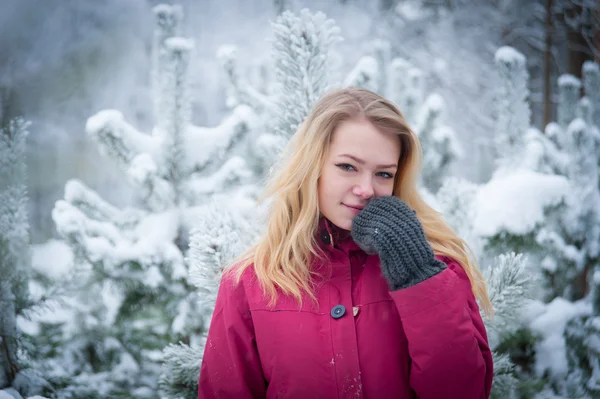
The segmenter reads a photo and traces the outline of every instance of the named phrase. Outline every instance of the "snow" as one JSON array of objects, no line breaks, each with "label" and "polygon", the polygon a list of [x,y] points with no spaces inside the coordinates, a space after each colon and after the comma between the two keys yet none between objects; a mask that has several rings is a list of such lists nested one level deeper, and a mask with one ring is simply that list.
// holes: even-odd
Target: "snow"
[{"label": "snow", "polygon": [[175,11],[179,11],[179,7],[175,7],[167,4],[159,4],[154,7],[153,10],[155,14],[170,14],[174,12]]},{"label": "snow", "polygon": [[535,332],[542,336],[542,340],[538,344],[536,348],[536,362],[535,369],[538,376],[542,376],[545,371],[549,370],[554,376],[558,377],[566,375],[568,370],[568,364],[566,358],[566,349],[563,335],[565,327],[568,321],[577,316],[588,314],[592,312],[591,305],[586,301],[570,302],[560,297],[556,297],[553,301],[546,305],[544,311],[542,312],[530,322],[529,327]]},{"label": "snow", "polygon": [[126,376],[137,373],[139,370],[139,366],[133,357],[129,353],[125,352],[120,355],[120,361],[112,370],[115,375],[121,378],[129,378]]},{"label": "snow", "polygon": [[175,333],[183,333],[185,329],[186,324],[186,320],[190,311],[190,307],[188,301],[183,301],[178,304],[177,314],[172,323],[171,329]]},{"label": "snow", "polygon": [[422,8],[418,6],[415,1],[402,1],[395,7],[395,11],[399,16],[408,21],[417,21],[423,17],[423,13]]},{"label": "snow", "polygon": [[181,37],[171,37],[165,41],[166,47],[174,51],[183,52],[187,52],[191,51],[194,47],[194,40],[188,39]]},{"label": "snow", "polygon": [[378,74],[378,62],[373,56],[363,56],[358,61],[356,65],[347,76],[344,82],[344,86],[355,86],[366,87],[376,89],[376,88],[372,86],[377,84]]},{"label": "snow", "polygon": [[558,82],[559,86],[573,86],[577,89],[581,87],[581,80],[576,77],[572,75],[568,74],[563,74],[558,78]]},{"label": "snow", "polygon": [[549,206],[558,204],[568,194],[569,186],[567,179],[561,176],[544,174],[522,169],[494,177],[489,182],[480,188],[474,201],[476,213],[473,225],[476,233],[480,236],[491,237],[504,231],[518,235],[523,235],[532,231],[536,226],[544,221],[544,209]]},{"label": "snow", "polygon": [[150,155],[146,153],[142,153],[133,158],[130,166],[128,170],[129,176],[136,182],[140,183],[144,181],[151,175],[156,174],[157,170],[157,166],[156,164]]},{"label": "snow", "polygon": [[12,388],[8,388],[0,391],[0,399],[23,399],[21,395],[15,390]]},{"label": "snow", "polygon": [[440,113],[444,111],[445,107],[445,102],[443,98],[438,94],[435,94],[435,93],[428,96],[424,104],[423,105],[424,108],[429,108],[431,112]]},{"label": "snow", "polygon": [[451,127],[447,126],[439,126],[433,130],[432,135],[433,140],[437,142],[442,142],[447,141],[449,146],[449,151],[453,154],[458,158],[462,158],[464,155],[463,149],[459,141],[455,132]]},{"label": "snow", "polygon": [[106,281],[103,285],[101,293],[102,303],[105,305],[106,313],[104,317],[104,324],[108,327],[112,326],[114,323],[118,314],[124,299],[123,295],[118,288],[113,285],[110,281]]},{"label": "snow", "polygon": [[153,265],[148,268],[142,281],[146,285],[153,288],[157,288],[164,282],[164,278],[161,273],[157,266]]},{"label": "snow", "polygon": [[577,132],[581,132],[587,129],[587,125],[584,120],[580,118],[575,118],[569,125],[567,134],[572,135],[573,135]]},{"label": "snow", "polygon": [[258,121],[257,116],[251,108],[245,105],[239,105],[233,111],[231,115],[223,120],[218,126],[211,128],[193,126],[189,126],[188,133],[185,138],[187,151],[187,157],[196,168],[200,168],[212,161],[219,161],[221,157],[231,145],[232,141],[236,140],[242,133],[251,131],[256,125]]},{"label": "snow", "polygon": [[508,46],[502,46],[496,51],[495,56],[495,62],[501,62],[511,64],[526,64],[526,59],[524,55],[512,47]]},{"label": "snow", "polygon": [[447,73],[448,69],[448,64],[444,59],[440,58],[436,58],[433,63],[433,67],[436,72],[441,74],[446,73]]},{"label": "snow", "polygon": [[217,58],[222,61],[227,60],[232,58],[236,58],[237,54],[237,47],[234,45],[221,45],[217,50]]},{"label": "snow", "polygon": [[[109,128],[125,123],[123,114],[117,110],[108,109],[99,112],[88,119],[86,125],[86,131],[90,134],[96,134],[100,131]],[[115,137],[120,137],[118,130],[114,129],[115,131]]]},{"label": "snow", "polygon": [[197,195],[209,195],[220,191],[238,179],[251,178],[251,173],[244,159],[240,157],[233,156],[217,171],[213,175],[205,176],[195,179],[190,179],[189,184],[189,188]]},{"label": "snow", "polygon": [[32,256],[31,261],[31,265],[33,269],[46,276],[57,280],[71,271],[73,264],[73,253],[70,247],[64,242],[59,240],[51,239],[43,244],[31,245]]},{"label": "snow", "polygon": [[558,138],[562,133],[562,129],[560,125],[558,123],[554,122],[550,122],[545,128],[545,134],[549,137],[555,139],[553,138]]},{"label": "snow", "polygon": [[587,74],[588,73],[600,73],[600,64],[589,60],[584,62],[582,71]]},{"label": "snow", "polygon": [[134,155],[141,153],[148,153],[155,157],[160,154],[162,141],[157,137],[142,133],[126,122],[124,116],[119,110],[107,109],[99,112],[89,118],[86,123],[86,132],[97,140],[101,142],[101,151],[106,152],[104,141],[112,142],[116,139],[123,142],[126,148],[119,148],[120,151],[124,150]]}]

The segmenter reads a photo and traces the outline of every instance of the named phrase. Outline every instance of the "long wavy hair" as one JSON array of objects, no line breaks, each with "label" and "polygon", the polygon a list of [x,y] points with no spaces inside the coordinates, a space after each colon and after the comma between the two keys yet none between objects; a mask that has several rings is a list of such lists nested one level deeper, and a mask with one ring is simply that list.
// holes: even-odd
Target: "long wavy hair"
[{"label": "long wavy hair", "polygon": [[315,257],[320,257],[316,235],[320,214],[317,188],[319,179],[334,132],[340,121],[366,119],[382,131],[396,132],[401,141],[401,152],[398,172],[395,179],[393,194],[404,201],[414,210],[423,227],[427,240],[436,254],[447,256],[459,262],[468,276],[474,294],[486,314],[493,315],[493,307],[489,299],[485,281],[466,242],[456,235],[443,219],[441,215],[427,204],[418,193],[417,185],[421,168],[422,152],[419,140],[395,105],[378,94],[362,88],[344,88],[327,92],[319,101],[291,139],[285,151],[282,160],[267,183],[266,190],[260,201],[271,200],[265,233],[256,244],[238,258],[225,273],[234,273],[237,284],[247,267],[253,267],[256,276],[271,304],[276,302],[278,292],[295,297],[301,304],[303,293],[316,300],[312,266]]}]

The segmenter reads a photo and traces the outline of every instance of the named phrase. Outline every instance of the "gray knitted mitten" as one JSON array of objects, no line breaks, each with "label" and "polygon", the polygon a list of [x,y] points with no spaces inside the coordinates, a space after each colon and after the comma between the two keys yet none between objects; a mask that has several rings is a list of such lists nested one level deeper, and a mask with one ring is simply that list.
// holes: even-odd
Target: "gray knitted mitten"
[{"label": "gray knitted mitten", "polygon": [[388,196],[371,200],[363,210],[353,219],[351,233],[354,240],[365,252],[379,255],[381,267],[392,291],[413,286],[443,271],[446,267],[445,263],[435,259],[433,251],[426,239],[423,229],[414,212],[406,203],[394,196]]}]

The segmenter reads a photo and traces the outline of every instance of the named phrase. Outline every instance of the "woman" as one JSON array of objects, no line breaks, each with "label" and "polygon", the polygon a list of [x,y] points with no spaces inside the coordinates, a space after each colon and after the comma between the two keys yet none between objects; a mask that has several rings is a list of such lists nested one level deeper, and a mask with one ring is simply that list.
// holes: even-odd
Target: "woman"
[{"label": "woman", "polygon": [[349,88],[332,91],[321,99],[290,142],[287,156],[268,185],[267,195],[272,201],[265,235],[223,277],[207,339],[199,380],[199,398],[451,398],[474,399],[489,398],[493,373],[492,359],[476,298],[488,314],[493,312],[481,274],[466,252],[466,244],[451,231],[438,214],[423,201],[416,189],[421,157],[420,144],[397,108],[386,99],[365,89]]}]

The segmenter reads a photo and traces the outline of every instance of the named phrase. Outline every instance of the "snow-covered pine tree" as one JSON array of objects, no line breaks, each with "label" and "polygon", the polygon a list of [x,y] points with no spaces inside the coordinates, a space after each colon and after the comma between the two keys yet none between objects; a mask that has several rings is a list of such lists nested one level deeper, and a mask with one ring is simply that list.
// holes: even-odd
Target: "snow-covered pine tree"
[{"label": "snow-covered pine tree", "polygon": [[600,64],[590,61],[586,61],[583,66],[582,71],[584,85],[584,89],[586,98],[589,103],[590,112],[589,113],[589,118],[583,118],[588,125],[594,126],[600,129]]},{"label": "snow-covered pine tree", "polygon": [[354,68],[349,73],[345,79],[344,86],[353,86],[368,89],[372,91],[379,92],[380,73],[378,61],[374,56],[367,55],[360,58]]},{"label": "snow-covered pine tree", "polygon": [[20,118],[9,121],[6,127],[0,130],[0,277],[0,350],[0,395],[5,394],[9,398],[20,398],[43,394],[50,389],[49,385],[38,373],[22,344],[17,318],[26,316],[34,305],[28,286],[31,273],[31,262],[27,208],[26,161],[25,163],[26,143],[29,123]]},{"label": "snow-covered pine tree", "polygon": [[445,103],[442,97],[436,94],[430,94],[420,108],[417,120],[415,124],[415,130],[419,136],[423,149],[423,168],[421,177],[423,186],[432,193],[436,193],[442,185],[445,178],[450,175],[450,167],[455,161],[463,156],[463,150],[455,132],[451,127],[443,123],[444,117]]},{"label": "snow-covered pine tree", "polygon": [[288,11],[283,12],[273,25],[274,39],[273,46],[274,56],[275,78],[278,84],[275,103],[278,111],[276,121],[275,132],[288,139],[297,129],[309,113],[315,103],[328,88],[330,84],[330,75],[328,66],[330,58],[329,51],[334,44],[341,40],[339,29],[333,20],[327,18],[325,14],[321,12],[312,13],[307,9],[302,9],[298,15]]},{"label": "snow-covered pine tree", "polygon": [[[500,157],[498,167],[491,180],[479,188],[474,202],[476,210],[474,229],[485,240],[484,253],[489,257],[504,251],[511,250],[526,254],[534,271],[545,277],[545,289],[533,294],[539,299],[553,300],[549,303],[535,302],[534,311],[523,323],[522,335],[517,342],[526,343],[531,350],[529,364],[533,363],[534,372],[528,371],[519,375],[522,384],[533,376],[545,377],[528,390],[528,395],[543,388],[542,398],[551,393],[568,397],[579,397],[576,390],[569,391],[584,378],[590,379],[594,371],[586,362],[594,360],[581,351],[594,335],[592,330],[584,336],[581,332],[585,317],[576,317],[588,314],[586,301],[570,302],[584,297],[587,291],[587,277],[597,264],[600,221],[597,215],[600,202],[597,185],[592,183],[598,181],[597,156],[595,152],[595,128],[589,128],[582,119],[578,119],[579,89],[581,85],[574,77],[562,77],[559,81],[559,123],[552,123],[546,127],[547,137],[542,137],[539,131],[529,128],[525,116],[528,112],[524,57],[505,48],[497,53],[502,79],[497,117],[499,123],[497,131]],[[567,371],[563,338],[564,325],[571,319],[573,328],[567,331],[567,355],[571,365]],[[516,347],[508,339],[501,346]],[[564,379],[568,373],[571,382],[565,386]]]},{"label": "snow-covered pine tree", "polygon": [[29,229],[26,210],[27,200],[25,178],[26,178],[25,151],[27,132],[27,123],[18,119],[10,122],[6,129],[0,130],[0,273],[3,277],[0,283],[0,361],[1,366],[0,381],[0,388],[8,387],[12,385],[20,368],[17,351],[18,345],[16,315],[21,312],[29,295],[27,283],[29,276]]},{"label": "snow-covered pine tree", "polygon": [[600,192],[597,185],[590,182],[597,182],[599,171],[593,129],[589,128],[582,119],[574,119],[569,125],[566,134],[570,142],[568,148],[569,162],[567,172],[570,188],[564,203],[556,210],[556,216],[549,219],[546,228],[538,234],[537,241],[542,244],[547,254],[545,259],[549,300],[558,295],[570,300],[576,300],[585,296],[588,290],[587,276],[593,271],[598,261],[600,242]]},{"label": "snow-covered pine tree", "polygon": [[530,107],[527,101],[529,94],[528,85],[528,76],[525,57],[512,47],[504,46],[497,50],[495,57],[499,79],[498,95],[496,99],[496,144],[499,166],[512,169],[522,163],[525,149],[525,135],[530,125]]},{"label": "snow-covered pine tree", "polygon": [[[307,10],[302,10],[298,15],[286,10],[273,24],[274,33],[275,87],[277,91],[271,95],[271,101],[275,106],[265,108],[266,121],[278,114],[277,126],[266,125],[265,132],[260,133],[257,141],[263,143],[263,149],[270,148],[271,160],[276,161],[282,145],[286,143],[300,123],[308,114],[317,98],[329,87],[327,61],[331,46],[339,39],[337,26],[322,13],[313,14]],[[206,341],[205,332],[211,317],[222,271],[238,255],[250,246],[265,224],[260,218],[260,208],[256,219],[233,217],[218,206],[208,209],[195,229],[191,241],[188,259],[193,281],[197,286],[201,298],[200,307],[203,313],[202,322],[205,328],[189,342],[169,345],[164,351],[164,362],[160,383],[162,392],[169,397],[196,398],[200,364]],[[269,159],[265,150],[261,159]],[[232,55],[227,49],[223,55]],[[254,148],[255,155],[261,150]],[[269,128],[274,129],[274,133],[269,132]]]},{"label": "snow-covered pine tree", "polygon": [[272,107],[272,98],[269,98],[268,87],[263,87],[255,88],[241,72],[238,62],[238,51],[236,46],[232,45],[222,45],[217,52],[217,57],[220,63],[225,76],[227,94],[226,105],[231,108],[240,105],[247,105],[260,114],[267,108]]},{"label": "snow-covered pine tree", "polygon": [[[477,202],[479,186],[466,180],[454,177],[446,180],[435,197],[435,202],[445,219],[457,234],[467,242],[475,257],[483,266],[483,273],[488,286],[488,290],[495,312],[494,318],[489,318],[482,314],[485,323],[494,360],[494,378],[491,398],[517,398],[519,392],[525,389],[535,379],[533,375],[526,379],[520,378],[524,372],[531,373],[531,360],[525,358],[517,352],[523,341],[532,335],[528,329],[523,328],[519,315],[521,310],[532,296],[535,277],[527,267],[525,256],[513,253],[499,254],[490,254],[483,251],[483,239],[477,235],[474,224],[477,216]],[[528,341],[526,345],[532,346],[534,342]]]},{"label": "snow-covered pine tree", "polygon": [[527,76],[525,57],[514,49],[509,47],[502,47],[496,53],[495,57],[499,75],[499,86],[496,101],[496,145],[498,156],[497,167],[490,180],[479,188],[475,202],[477,213],[474,222],[475,233],[484,239],[484,251],[492,256],[511,251],[526,254],[533,264],[538,264],[543,253],[542,248],[536,240],[536,235],[549,216],[552,210],[563,201],[568,191],[568,182],[566,178],[552,174],[539,173],[539,147],[536,138],[541,134],[529,128],[529,120],[530,110],[528,102]]},{"label": "snow-covered pine tree", "polygon": [[[585,91],[587,96],[596,96],[596,100],[588,101],[588,113],[577,113],[578,118],[570,120],[564,142],[570,159],[567,172],[573,188],[566,202],[566,209],[560,220],[559,243],[556,247],[560,249],[557,265],[552,275],[553,293],[574,300],[586,296],[583,301],[591,303],[591,314],[579,315],[568,321],[564,332],[568,365],[568,374],[563,388],[566,395],[571,398],[593,398],[600,397],[600,311],[600,193],[598,185],[591,183],[599,180],[598,146],[600,126],[595,125],[594,108],[600,104],[592,105],[594,101],[598,101],[597,93],[591,93],[600,83],[600,68],[598,64],[586,63],[584,67]],[[571,98],[574,103],[579,98]]]},{"label": "snow-covered pine tree", "polygon": [[529,373],[532,370],[523,370],[523,366],[510,346],[506,345],[507,341],[512,339],[519,334],[521,325],[519,317],[521,311],[531,297],[531,289],[535,281],[533,277],[526,267],[526,261],[523,255],[512,253],[500,254],[484,271],[484,276],[488,286],[488,290],[495,312],[493,319],[484,317],[490,346],[493,352],[494,364],[494,378],[491,397],[499,399],[516,398],[522,382],[518,380],[517,376],[525,372]]},{"label": "snow-covered pine tree", "polygon": [[569,370],[566,380],[564,389],[569,398],[600,398],[600,277],[600,268],[597,262],[590,282],[591,288],[590,298],[592,311],[590,315],[576,316],[568,322],[565,328],[566,354]]},{"label": "snow-covered pine tree", "polygon": [[446,179],[434,197],[438,210],[443,213],[444,219],[457,234],[467,242],[476,259],[482,259],[483,253],[483,240],[477,233],[474,226],[477,210],[475,204],[479,187],[478,185],[465,179],[456,177],[451,177]]},{"label": "snow-covered pine tree", "polygon": [[[193,335],[188,344],[181,342],[177,345],[172,344],[165,348],[163,371],[159,382],[162,392],[169,398],[187,398],[192,399],[197,397],[200,366],[206,343],[206,336],[212,315],[222,272],[232,261],[252,244],[258,235],[261,224],[237,217],[225,211],[217,203],[213,203],[206,211],[202,220],[193,231],[188,256],[191,278],[198,290],[200,298],[199,305],[203,313],[201,321],[203,326],[202,333]],[[182,319],[181,323],[198,322],[194,320]]]},{"label": "snow-covered pine tree", "polygon": [[[587,291],[587,276],[594,267],[593,259],[597,258],[600,235],[600,224],[599,209],[600,194],[598,185],[589,184],[593,181],[599,181],[598,164],[598,152],[600,141],[600,129],[593,125],[591,101],[580,97],[581,82],[575,77],[570,75],[563,75],[558,79],[559,86],[558,123],[550,123],[546,129],[549,134],[551,143],[545,145],[548,160],[552,160],[553,171],[568,178],[570,189],[563,202],[548,220],[545,226],[537,236],[537,240],[547,253],[542,262],[547,288],[547,300],[559,296],[571,300],[581,299]],[[599,72],[597,64],[586,64],[583,76],[587,78],[586,93],[594,88],[595,74]],[[587,111],[582,112],[581,105],[586,103]]]},{"label": "snow-covered pine tree", "polygon": [[261,129],[255,129],[248,148],[249,162],[255,174],[265,177],[281,155],[282,149],[312,108],[317,99],[330,87],[330,48],[341,39],[338,28],[333,21],[320,12],[312,13],[308,9],[304,9],[297,15],[289,11],[283,11],[272,25],[274,34],[272,51],[273,71],[267,75],[273,77],[274,82],[263,82],[263,87],[255,88],[241,75],[237,60],[237,51],[235,46],[228,45],[220,47],[218,54],[227,78],[228,102],[250,105],[259,115]]},{"label": "snow-covered pine tree", "polygon": [[[88,120],[85,131],[98,142],[102,152],[116,161],[134,186],[139,199],[136,205],[121,209],[107,202],[97,193],[78,181],[69,181],[65,188],[65,199],[57,202],[52,214],[58,233],[72,248],[76,258],[80,291],[62,310],[70,315],[60,328],[41,332],[60,335],[64,341],[62,348],[47,364],[53,379],[59,381],[60,397],[158,397],[157,389],[162,349],[170,342],[187,341],[203,327],[197,291],[189,281],[185,255],[188,245],[188,234],[209,199],[216,198],[224,206],[234,200],[239,211],[254,206],[247,192],[252,190],[252,174],[245,160],[236,153],[242,153],[255,122],[254,111],[240,104],[217,128],[194,127],[190,122],[190,100],[187,91],[188,61],[193,45],[189,40],[177,37],[182,11],[176,6],[160,5],[155,7],[156,25],[154,38],[152,79],[155,98],[156,124],[151,134],[142,133],[126,122],[122,114],[115,110],[103,110]],[[187,317],[197,322],[179,322]]]},{"label": "snow-covered pine tree", "polygon": [[571,121],[573,121],[576,117],[581,88],[581,81],[573,75],[565,74],[560,76],[558,80],[559,92],[559,104],[557,112],[558,123],[563,130],[566,130]]}]

